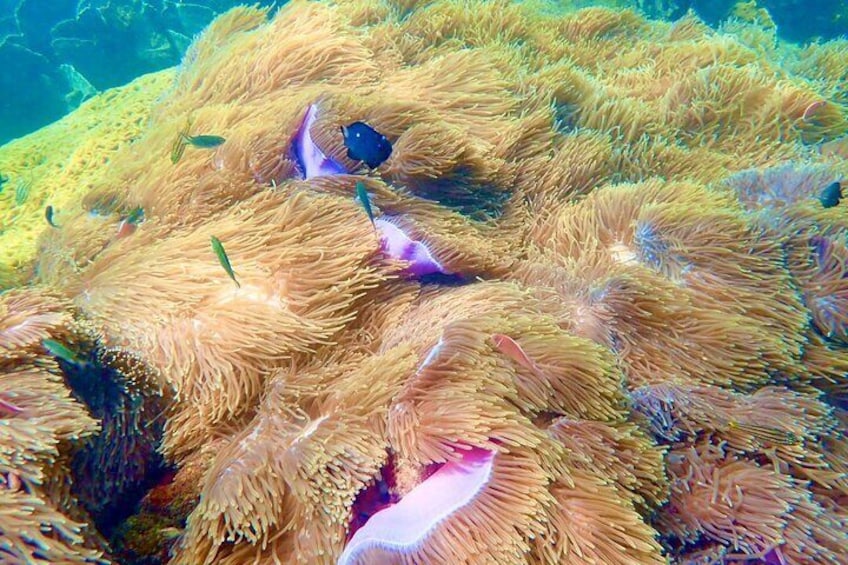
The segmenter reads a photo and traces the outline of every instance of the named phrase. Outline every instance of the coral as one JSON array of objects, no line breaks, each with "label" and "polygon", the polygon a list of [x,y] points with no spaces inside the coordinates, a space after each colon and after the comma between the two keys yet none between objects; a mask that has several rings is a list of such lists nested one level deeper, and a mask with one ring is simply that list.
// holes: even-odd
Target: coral
[{"label": "coral", "polygon": [[[181,564],[431,562],[635,564],[754,558],[839,563],[845,539],[848,444],[845,440],[845,207],[822,208],[816,197],[821,184],[845,177],[845,164],[818,148],[848,132],[844,103],[824,98],[829,85],[807,81],[730,35],[718,35],[691,16],[672,24],[647,21],[634,12],[594,7],[569,14],[504,1],[344,2],[291,2],[272,15],[258,7],[239,7],[219,17],[194,42],[132,143],[116,147],[83,196],[57,204],[59,228],[44,228],[30,281],[57,296],[48,316],[25,300],[16,308],[38,322],[8,339],[33,349],[49,323],[62,325],[81,358],[60,363],[67,380],[105,429],[76,468],[106,470],[74,492],[124,559]],[[395,147],[389,159],[371,171],[347,157],[339,126],[362,120],[384,134]],[[129,497],[122,483],[149,489],[135,514],[109,532],[89,494],[103,482],[105,508]],[[186,132],[224,137],[216,147],[191,147],[172,160],[172,149]],[[210,243],[217,238],[239,280],[233,285]],[[3,397],[2,413],[19,418],[17,396]],[[144,466],[154,445],[170,467]],[[370,213],[355,198],[361,185],[369,195]],[[115,460],[102,458],[105,446],[115,446]]]},{"label": "coral", "polygon": [[72,206],[90,189],[93,180],[103,173],[103,165],[118,148],[133,141],[139,134],[148,115],[150,105],[167,87],[173,71],[141,77],[126,87],[107,92],[89,101],[71,115],[31,135],[0,146],[0,172],[10,180],[0,196],[0,289],[8,288],[30,277],[40,235],[49,239],[51,229],[44,218],[46,205],[53,205],[56,220],[61,226]]}]

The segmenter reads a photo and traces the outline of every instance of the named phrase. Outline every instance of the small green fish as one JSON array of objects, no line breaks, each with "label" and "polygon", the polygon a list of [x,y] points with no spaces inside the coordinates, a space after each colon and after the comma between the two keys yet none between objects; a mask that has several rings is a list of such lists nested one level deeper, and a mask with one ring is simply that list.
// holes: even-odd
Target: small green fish
[{"label": "small green fish", "polygon": [[144,217],[144,211],[142,207],[137,207],[133,209],[127,217],[125,221],[130,224],[136,225],[142,221]]},{"label": "small green fish", "polygon": [[191,136],[184,134],[182,136],[184,142],[198,148],[212,148],[220,146],[226,141],[223,137],[215,135],[199,135]]},{"label": "small green fish", "polygon": [[159,533],[165,541],[169,541],[174,540],[182,536],[182,531],[174,527],[166,527],[159,530]]},{"label": "small green fish", "polygon": [[45,209],[45,217],[49,225],[54,228],[60,227],[54,222],[54,210],[52,205],[48,205]]},{"label": "small green fish", "polygon": [[63,344],[53,339],[46,339],[42,341],[43,347],[52,355],[71,364],[81,364],[81,361],[76,353]]},{"label": "small green fish", "polygon": [[214,236],[211,236],[212,247],[222,266],[229,276],[235,283],[238,288],[240,288],[240,284],[236,278],[227,255],[220,240]]},{"label": "small green fish", "polygon": [[373,226],[376,230],[373,210],[372,209],[369,196],[367,192],[365,184],[360,181],[356,181],[356,194],[367,215]]},{"label": "small green fish", "polygon": [[9,181],[9,177],[5,176],[1,173],[0,174],[0,193],[2,193],[3,188],[5,184]]}]

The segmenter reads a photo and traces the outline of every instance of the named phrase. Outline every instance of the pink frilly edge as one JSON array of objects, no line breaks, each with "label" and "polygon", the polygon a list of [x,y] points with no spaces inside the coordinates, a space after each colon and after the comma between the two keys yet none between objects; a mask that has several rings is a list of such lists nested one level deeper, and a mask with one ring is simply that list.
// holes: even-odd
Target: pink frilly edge
[{"label": "pink frilly edge", "polygon": [[488,483],[492,475],[495,452],[472,447],[459,462],[449,462],[412,490],[397,503],[374,514],[350,539],[338,561],[337,565],[355,565],[363,553],[376,548],[401,554],[413,552],[441,522],[472,501]]},{"label": "pink frilly edge", "polygon": [[408,271],[415,276],[420,276],[439,273],[447,275],[452,274],[443,267],[433,256],[426,245],[409,237],[401,228],[388,219],[384,218],[379,218],[374,221],[376,227],[381,233],[381,242],[385,253],[392,258],[408,262]]},{"label": "pink frilly edge", "polygon": [[311,104],[294,139],[294,150],[296,158],[303,170],[304,178],[308,179],[316,177],[347,173],[345,167],[339,163],[327,157],[314,141],[311,136],[311,129],[317,119],[318,109],[317,104]]}]

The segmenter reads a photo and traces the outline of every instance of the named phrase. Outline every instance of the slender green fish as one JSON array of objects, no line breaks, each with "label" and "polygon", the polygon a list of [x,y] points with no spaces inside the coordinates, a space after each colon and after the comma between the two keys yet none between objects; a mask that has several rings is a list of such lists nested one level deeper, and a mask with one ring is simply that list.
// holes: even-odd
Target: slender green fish
[{"label": "slender green fish", "polygon": [[220,240],[214,236],[211,236],[212,247],[222,266],[229,276],[235,283],[238,288],[240,288],[240,284],[236,278],[227,255]]},{"label": "slender green fish", "polygon": [[376,230],[373,211],[370,202],[369,196],[367,192],[365,184],[360,181],[356,181],[356,194],[367,215],[373,226]]},{"label": "slender green fish", "polygon": [[134,224],[134,225],[139,223],[143,220],[144,216],[144,211],[142,207],[135,207],[126,218],[126,222],[130,224]]},{"label": "slender green fish", "polygon": [[213,148],[221,145],[226,141],[223,137],[215,135],[206,135],[206,134],[191,136],[184,134],[182,136],[185,143],[198,148]]},{"label": "slender green fish", "polygon": [[46,339],[42,341],[43,347],[52,355],[71,364],[82,364],[77,354],[65,345],[53,339]]}]

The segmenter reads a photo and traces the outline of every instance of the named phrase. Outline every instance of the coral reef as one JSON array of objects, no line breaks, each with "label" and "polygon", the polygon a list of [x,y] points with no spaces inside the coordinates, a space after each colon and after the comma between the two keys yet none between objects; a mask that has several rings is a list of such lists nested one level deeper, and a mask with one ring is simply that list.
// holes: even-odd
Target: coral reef
[{"label": "coral reef", "polygon": [[[848,223],[844,204],[824,209],[817,196],[826,184],[848,177],[848,161],[820,148],[848,134],[846,104],[830,90],[836,79],[811,80],[816,50],[797,52],[793,72],[733,36],[716,34],[691,15],[673,24],[647,21],[634,12],[596,8],[565,14],[510,2],[292,2],[274,13],[242,6],[219,17],[195,40],[142,128],[60,204],[57,229],[43,225],[27,291],[55,296],[54,323],[86,356],[84,372],[62,363],[66,381],[104,427],[88,454],[54,464],[53,473],[103,467],[91,481],[123,480],[137,488],[112,488],[98,507],[85,484],[64,501],[110,539],[59,539],[131,563],[215,564],[276,563],[591,563],[608,565],[713,562],[845,563],[848,357]],[[372,171],[347,156],[339,126],[366,121],[394,144],[390,158]],[[101,525],[121,500],[137,503],[142,488],[152,488],[114,531]],[[155,445],[171,467],[139,465]],[[186,134],[222,136],[222,143],[186,145]],[[16,397],[5,398],[10,418],[18,418]]]},{"label": "coral reef", "polygon": [[56,212],[55,220],[61,225],[67,208],[90,190],[94,178],[103,175],[103,166],[120,147],[131,142],[139,136],[149,115],[151,105],[171,83],[174,71],[170,70],[141,77],[126,87],[107,92],[86,103],[75,112],[31,135],[0,147],[0,172],[7,181],[0,188],[0,289],[7,289],[30,278],[38,245],[38,239],[45,230],[51,229],[45,220],[45,207],[50,204]]}]

